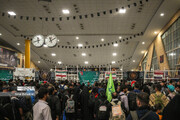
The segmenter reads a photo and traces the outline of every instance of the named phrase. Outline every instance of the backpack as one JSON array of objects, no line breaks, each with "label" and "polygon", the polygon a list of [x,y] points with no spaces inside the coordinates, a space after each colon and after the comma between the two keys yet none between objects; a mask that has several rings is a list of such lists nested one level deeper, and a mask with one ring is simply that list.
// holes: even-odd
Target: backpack
[{"label": "backpack", "polygon": [[136,110],[137,106],[136,99],[137,94],[134,92],[130,92],[128,95],[128,100],[129,110],[131,111]]},{"label": "backpack", "polygon": [[163,94],[157,95],[155,92],[155,105],[154,106],[158,104],[160,104],[162,107],[162,111],[164,107],[164,106],[162,98]]},{"label": "backpack", "polygon": [[101,119],[99,120],[103,119],[107,119],[108,112],[107,111],[107,103],[106,105],[107,100],[104,101],[104,102],[99,99],[100,104],[98,108],[98,119]]},{"label": "backpack", "polygon": [[95,95],[90,94],[89,96],[88,105],[89,107],[93,107],[95,103],[95,99],[96,100],[94,96]]},{"label": "backpack", "polygon": [[121,106],[121,101],[118,101],[117,105],[116,103],[112,101],[111,103],[112,105],[112,111],[111,116],[111,120],[125,120],[126,118]]},{"label": "backpack", "polygon": [[132,120],[145,120],[145,118],[152,112],[150,111],[146,112],[140,119],[139,118],[136,111],[130,111],[130,112],[132,119]]},{"label": "backpack", "polygon": [[14,106],[11,100],[9,98],[10,102],[8,102],[4,103],[4,99],[6,102],[6,99],[1,98],[0,101],[0,115],[2,120],[15,120],[15,115]]},{"label": "backpack", "polygon": [[70,98],[67,94],[66,96],[68,97],[65,108],[66,113],[74,113],[75,111],[75,101],[73,100],[73,96],[72,94]]},{"label": "backpack", "polygon": [[60,89],[63,90],[65,89],[65,85],[61,86],[63,85],[60,85]]}]

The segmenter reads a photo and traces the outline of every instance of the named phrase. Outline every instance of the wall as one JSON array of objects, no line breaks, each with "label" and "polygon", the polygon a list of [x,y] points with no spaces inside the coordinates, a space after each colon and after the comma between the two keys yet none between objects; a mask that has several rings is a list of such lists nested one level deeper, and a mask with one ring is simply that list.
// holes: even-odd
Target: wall
[{"label": "wall", "polygon": [[[162,34],[177,20],[180,16],[180,10],[177,11],[177,12],[168,23],[168,25],[167,23],[156,37],[149,47],[147,51],[148,53],[147,59],[146,70],[148,70],[149,71],[151,67],[152,59],[153,49],[155,45],[155,50],[157,55],[157,59],[160,70],[169,70],[169,66],[166,53],[164,47],[163,42],[161,38]],[[144,55],[141,60],[139,64],[137,69],[141,67],[141,71],[142,70],[142,66],[141,65],[143,61],[145,55]],[[164,56],[164,60],[161,64],[160,61],[160,56],[164,55],[162,56]]]}]

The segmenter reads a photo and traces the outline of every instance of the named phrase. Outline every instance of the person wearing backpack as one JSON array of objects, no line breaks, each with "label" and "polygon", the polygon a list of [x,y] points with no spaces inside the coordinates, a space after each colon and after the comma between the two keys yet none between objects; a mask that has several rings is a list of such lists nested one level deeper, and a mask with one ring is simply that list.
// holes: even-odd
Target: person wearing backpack
[{"label": "person wearing backpack", "polygon": [[118,99],[117,94],[115,91],[113,94],[112,92],[112,99],[110,103],[109,103],[111,107],[110,112],[110,116],[109,120],[125,120],[126,118],[124,111],[123,112],[121,105],[122,107],[122,102]]},{"label": "person wearing backpack", "polygon": [[15,117],[13,107],[10,96],[9,97],[7,92],[9,92],[9,86],[7,85],[3,85],[2,90],[1,96],[2,95],[0,98],[0,117],[1,119],[0,120],[15,120]]},{"label": "person wearing backpack", "polygon": [[130,113],[127,118],[126,120],[159,120],[159,118],[157,114],[152,111],[148,110],[149,96],[147,93],[142,92],[138,94],[137,93],[137,98],[136,100],[138,108],[138,109],[134,111],[130,111]]},{"label": "person wearing backpack", "polygon": [[59,120],[60,116],[60,101],[57,95],[55,95],[55,89],[53,85],[52,87],[48,88],[49,94],[49,96],[47,100],[48,102],[49,108],[50,106],[51,112],[52,120]]},{"label": "person wearing backpack", "polygon": [[127,116],[129,111],[128,99],[126,94],[127,90],[126,92],[127,88],[126,90],[127,86],[125,85],[121,85],[120,90],[120,92],[119,97],[118,97],[121,102],[123,111],[124,111]]},{"label": "person wearing backpack", "polygon": [[162,107],[161,112],[163,111],[164,107],[168,104],[169,100],[168,99],[164,94],[160,92],[161,90],[161,85],[160,84],[156,84],[155,86],[155,90],[156,92],[150,95],[150,99],[149,104],[151,108],[155,108],[156,103],[157,104],[161,104]]},{"label": "person wearing backpack", "polygon": [[65,90],[63,104],[63,108],[65,111],[66,119],[69,120],[75,120],[75,105],[74,94],[73,89],[69,88],[70,89]]},{"label": "person wearing backpack", "polygon": [[98,98],[98,99],[95,103],[95,108],[94,113],[95,111],[94,116],[95,120],[108,120],[110,115],[110,106],[108,106],[109,102],[107,99],[106,95],[104,91],[100,91]]}]

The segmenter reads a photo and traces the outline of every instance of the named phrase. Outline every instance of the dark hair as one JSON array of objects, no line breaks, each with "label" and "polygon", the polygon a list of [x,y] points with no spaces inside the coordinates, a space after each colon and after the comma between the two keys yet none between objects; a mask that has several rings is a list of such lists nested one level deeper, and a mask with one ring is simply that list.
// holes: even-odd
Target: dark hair
[{"label": "dark hair", "polygon": [[40,99],[44,98],[44,95],[48,94],[48,89],[44,87],[41,87],[38,92],[38,96]]},{"label": "dark hair", "polygon": [[135,83],[134,87],[138,89],[140,88],[140,84],[136,82]]},{"label": "dark hair", "polygon": [[122,91],[128,87],[125,85],[121,85],[120,87],[120,91]]},{"label": "dark hair", "polygon": [[113,99],[117,98],[117,93],[115,92],[116,93],[112,93],[112,97]]},{"label": "dark hair", "polygon": [[161,85],[159,83],[155,85],[155,89],[156,87],[158,91],[161,91]]},{"label": "dark hair", "polygon": [[146,105],[150,104],[149,103],[149,95],[147,93],[143,92],[142,92],[138,94],[137,95],[137,99],[142,103]]},{"label": "dark hair", "polygon": [[150,95],[150,91],[148,87],[145,85],[145,87],[144,85],[142,89],[143,91],[144,92]]},{"label": "dark hair", "polygon": [[48,89],[49,93],[49,95],[52,95],[54,91],[54,87],[52,87]]}]

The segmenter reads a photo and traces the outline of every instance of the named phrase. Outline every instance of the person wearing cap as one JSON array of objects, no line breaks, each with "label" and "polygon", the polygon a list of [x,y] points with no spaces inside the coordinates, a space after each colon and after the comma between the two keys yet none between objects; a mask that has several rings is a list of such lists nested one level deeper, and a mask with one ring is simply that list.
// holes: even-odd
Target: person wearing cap
[{"label": "person wearing cap", "polygon": [[168,92],[169,92],[168,96],[169,100],[172,100],[176,94],[175,95],[174,89],[175,91],[175,87],[173,85],[169,85],[167,86],[168,88]]}]

